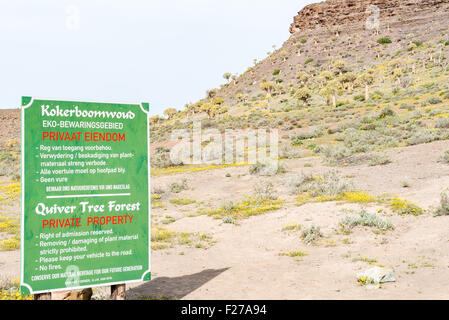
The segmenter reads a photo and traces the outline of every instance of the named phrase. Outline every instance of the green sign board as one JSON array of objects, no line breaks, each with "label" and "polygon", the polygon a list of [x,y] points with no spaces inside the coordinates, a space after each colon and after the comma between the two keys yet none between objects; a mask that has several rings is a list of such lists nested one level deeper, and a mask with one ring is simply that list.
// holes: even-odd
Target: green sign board
[{"label": "green sign board", "polygon": [[21,293],[26,294],[62,290],[70,290],[103,285],[110,285],[136,281],[147,281],[151,278],[150,265],[149,144],[148,104],[128,104],[44,100],[23,97],[21,117],[22,126],[22,198],[21,263]]}]

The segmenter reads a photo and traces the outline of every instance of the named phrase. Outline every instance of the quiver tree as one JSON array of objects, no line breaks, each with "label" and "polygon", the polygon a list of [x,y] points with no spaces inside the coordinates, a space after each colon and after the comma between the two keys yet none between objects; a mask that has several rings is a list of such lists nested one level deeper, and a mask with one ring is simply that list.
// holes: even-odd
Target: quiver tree
[{"label": "quiver tree", "polygon": [[267,97],[271,97],[274,87],[275,89],[275,84],[271,81],[265,81],[260,85],[260,89],[266,92],[267,93]]},{"label": "quiver tree", "polygon": [[339,81],[343,87],[344,88],[347,90],[352,91],[354,87],[354,84],[357,79],[357,77],[354,73],[350,72],[344,74],[339,77]]},{"label": "quiver tree", "polygon": [[207,113],[209,119],[215,118],[217,115],[225,113],[229,110],[227,107],[222,106],[218,104],[211,103],[207,102],[209,103],[204,103],[201,107],[200,111],[203,112]]},{"label": "quiver tree", "polygon": [[404,73],[401,68],[395,68],[392,73],[393,78],[394,82],[395,80],[399,85],[401,77],[405,74]]},{"label": "quiver tree", "polygon": [[311,90],[310,90],[306,87],[301,87],[295,92],[294,97],[300,100],[305,104],[307,104],[309,99],[311,98]]},{"label": "quiver tree", "polygon": [[211,103],[208,102],[201,105],[200,112],[205,112],[208,116],[209,118],[213,118],[214,113],[214,109],[216,106]]},{"label": "quiver tree", "polygon": [[340,82],[336,80],[332,80],[328,82],[324,88],[320,90],[320,95],[326,98],[326,101],[329,106],[332,101],[332,105],[335,109],[336,107],[336,98],[341,87]]},{"label": "quiver tree", "polygon": [[166,115],[168,119],[172,119],[174,115],[178,112],[175,108],[170,108],[166,109],[163,113],[165,114],[163,115]]},{"label": "quiver tree", "polygon": [[340,74],[340,75],[344,72],[346,68],[346,64],[345,62],[341,60],[338,60],[333,63],[333,66],[336,71],[336,74]]},{"label": "quiver tree", "polygon": [[149,120],[150,125],[158,124],[161,120],[162,119],[158,116],[160,115],[156,115],[152,117]]},{"label": "quiver tree", "polygon": [[237,101],[240,102],[244,102],[242,103],[246,102],[247,98],[248,100],[248,95],[240,93],[239,92],[236,96]]},{"label": "quiver tree", "polygon": [[199,113],[201,108],[202,104],[201,102],[197,102],[197,103],[187,105],[187,111],[192,114],[196,114]]},{"label": "quiver tree", "polygon": [[223,76],[224,79],[227,80],[228,83],[231,77],[231,73],[224,73]]},{"label": "quiver tree", "polygon": [[297,78],[301,84],[302,83],[304,86],[307,83],[310,77],[310,76],[307,72],[303,71],[299,71],[296,76],[296,80]]},{"label": "quiver tree", "polygon": [[210,89],[212,90],[208,90],[206,93],[206,97],[210,99],[216,96],[217,92],[215,89]]},{"label": "quiver tree", "polygon": [[371,86],[374,82],[374,78],[372,74],[372,71],[367,71],[364,73],[357,79],[357,83],[365,87],[365,100],[369,100],[370,97],[369,92],[370,84]]},{"label": "quiver tree", "polygon": [[326,83],[331,79],[333,78],[333,73],[329,71],[325,70],[327,71],[322,71],[318,76],[316,80],[320,88],[323,88]]},{"label": "quiver tree", "polygon": [[214,97],[212,100],[212,103],[216,105],[220,105],[221,106],[224,102],[224,98],[220,96],[216,96],[218,97]]}]

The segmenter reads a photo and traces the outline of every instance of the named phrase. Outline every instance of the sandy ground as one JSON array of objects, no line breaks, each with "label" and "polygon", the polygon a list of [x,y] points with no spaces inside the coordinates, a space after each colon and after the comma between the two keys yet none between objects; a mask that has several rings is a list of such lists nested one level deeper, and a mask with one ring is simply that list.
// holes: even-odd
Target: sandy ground
[{"label": "sandy ground", "polygon": [[[319,158],[309,158],[286,161],[287,173],[271,177],[249,176],[247,167],[237,167],[194,173],[177,174],[152,177],[152,186],[166,188],[167,184],[186,178],[192,189],[178,194],[165,194],[162,199],[167,209],[153,209],[153,221],[160,221],[167,214],[177,220],[173,223],[161,226],[170,230],[205,233],[213,237],[215,244],[206,249],[177,246],[173,248],[153,251],[152,256],[153,281],[146,283],[129,284],[128,298],[149,297],[168,297],[172,299],[449,299],[449,217],[433,217],[430,210],[439,204],[440,195],[449,185],[449,165],[437,162],[441,154],[449,148],[449,140],[422,145],[387,150],[392,163],[383,166],[371,167],[366,165],[334,168],[324,166]],[[375,234],[371,228],[358,227],[349,235],[337,234],[338,221],[347,215],[343,209],[361,209],[361,204],[338,204],[334,202],[312,203],[299,207],[294,204],[286,186],[289,177],[302,172],[320,174],[330,170],[338,170],[340,176],[348,178],[360,189],[378,195],[385,193],[396,195],[414,202],[429,211],[420,216],[400,216],[385,209],[381,214],[393,222],[396,228],[383,234]],[[237,200],[252,192],[253,186],[263,180],[271,181],[280,195],[287,202],[282,209],[239,221],[237,225],[226,224],[207,216],[190,217],[201,206],[219,206],[223,201],[231,199]],[[367,289],[356,282],[356,274],[372,266],[365,262],[352,260],[359,257],[369,257],[386,267],[393,268],[397,279],[394,283],[383,284],[381,289]],[[281,231],[289,223],[298,223],[304,226],[319,225],[325,236],[316,246],[307,246],[301,241],[299,233]],[[19,276],[19,251],[0,252],[0,275]],[[201,203],[185,206],[170,205],[168,199],[189,198]],[[293,250],[303,250],[308,255],[299,259],[278,255]],[[370,212],[376,212],[381,206],[376,204],[365,207]],[[410,187],[404,189],[402,181],[407,181]],[[313,167],[303,167],[307,162]],[[225,177],[228,172],[232,177]]]},{"label": "sandy ground", "polygon": [[[168,203],[167,210],[160,209],[152,210],[155,218],[165,214],[178,218],[176,222],[166,227],[171,230],[208,233],[218,242],[208,250],[179,248],[152,252],[154,281],[138,285],[129,291],[129,296],[166,296],[179,299],[449,299],[449,217],[433,217],[430,211],[419,217],[411,216],[402,217],[385,210],[384,215],[395,224],[395,230],[377,235],[368,228],[356,228],[351,235],[337,235],[335,231],[340,220],[347,215],[342,209],[358,209],[362,205],[354,204],[340,205],[331,202],[309,204],[299,207],[291,204],[280,210],[240,221],[238,225],[230,225],[206,216],[188,217],[196,208],[180,210]],[[424,145],[388,150],[392,163],[384,166],[372,167],[366,165],[338,168],[330,168],[322,165],[318,158],[287,161],[288,172],[284,175],[268,178],[249,176],[247,168],[222,169],[200,173],[153,177],[152,186],[163,186],[186,177],[193,189],[168,198],[192,198],[198,200],[208,199],[217,205],[228,199],[241,199],[242,195],[251,193],[253,185],[262,180],[272,180],[282,197],[288,192],[284,185],[289,176],[302,172],[322,173],[332,169],[337,169],[341,177],[351,177],[354,185],[373,194],[392,194],[413,201],[426,210],[438,205],[441,192],[449,186],[449,166],[436,161],[449,147],[449,141],[443,141]],[[356,257],[368,257],[387,267],[394,269],[398,281],[382,285],[381,289],[368,289],[359,285],[356,280],[356,274],[370,267],[366,262],[352,262]],[[290,223],[298,223],[305,226],[315,224],[321,227],[325,237],[318,246],[303,245],[299,233],[283,233],[282,227]],[[282,251],[287,252],[293,250],[302,250],[309,254],[300,260],[278,255]],[[381,207],[369,204],[367,211],[375,212]],[[304,163],[312,163],[314,167],[304,168]],[[404,189],[402,181],[407,181],[410,187]],[[233,177],[225,178],[226,173],[230,173]],[[350,239],[349,244],[342,239]]]}]

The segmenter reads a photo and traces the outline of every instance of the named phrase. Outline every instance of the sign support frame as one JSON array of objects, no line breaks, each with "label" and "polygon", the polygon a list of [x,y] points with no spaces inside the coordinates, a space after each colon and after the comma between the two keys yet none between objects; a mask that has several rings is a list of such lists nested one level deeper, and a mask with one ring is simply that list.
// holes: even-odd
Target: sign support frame
[{"label": "sign support frame", "polygon": [[[34,294],[34,300],[51,300],[52,292],[72,290],[80,290],[100,286],[111,286],[111,298],[118,300],[126,300],[126,283],[142,282],[151,280],[151,206],[150,202],[151,196],[151,185],[150,172],[151,168],[150,161],[150,130],[149,121],[150,117],[149,108],[149,103],[139,103],[141,104],[122,102],[111,102],[89,101],[72,100],[48,99],[23,96],[21,100],[21,178],[21,239],[21,250],[20,257],[21,261],[20,268],[20,289],[23,294]],[[134,105],[140,107],[141,111],[146,114],[147,153],[148,183],[148,235],[148,270],[144,272],[141,279],[124,282],[103,283],[101,284],[60,288],[48,291],[34,291],[31,286],[23,282],[24,278],[24,220],[25,214],[24,210],[25,196],[25,170],[24,166],[25,158],[25,109],[31,106],[35,100],[89,103]]]}]

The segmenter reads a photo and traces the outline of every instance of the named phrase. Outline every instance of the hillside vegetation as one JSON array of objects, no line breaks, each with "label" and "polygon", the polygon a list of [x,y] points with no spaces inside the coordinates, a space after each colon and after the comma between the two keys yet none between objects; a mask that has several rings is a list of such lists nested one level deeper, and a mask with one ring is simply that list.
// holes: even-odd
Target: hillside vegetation
[{"label": "hillside vegetation", "polygon": [[[442,24],[421,25],[406,28],[387,25],[379,31],[361,30],[354,32],[342,31],[342,27],[328,28],[294,33],[279,50],[273,52],[263,61],[257,62],[242,75],[224,74],[227,83],[218,88],[207,91],[205,98],[195,103],[187,104],[181,112],[171,108],[165,111],[166,118],[156,116],[151,119],[151,137],[153,142],[161,146],[168,140],[173,129],[191,129],[191,120],[202,120],[202,128],[218,128],[222,133],[226,129],[275,128],[281,130],[281,157],[289,158],[320,154],[332,163],[346,163],[354,161],[354,155],[370,151],[379,151],[387,148],[420,144],[449,138],[449,115],[447,108],[449,97],[449,35]],[[154,161],[154,166],[168,166],[169,162]],[[399,17],[395,17],[396,23],[408,23]]]}]

